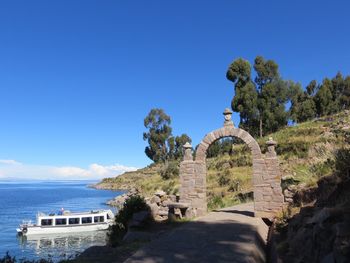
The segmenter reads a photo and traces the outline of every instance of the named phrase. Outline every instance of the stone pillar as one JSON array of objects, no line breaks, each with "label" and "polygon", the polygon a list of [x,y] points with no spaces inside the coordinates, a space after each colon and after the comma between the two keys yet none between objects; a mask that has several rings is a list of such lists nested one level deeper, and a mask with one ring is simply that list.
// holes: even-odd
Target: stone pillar
[{"label": "stone pillar", "polygon": [[180,184],[181,186],[179,190],[180,197],[180,201],[183,202],[190,202],[191,200],[190,194],[194,191],[195,184],[194,175],[195,171],[194,170],[194,165],[192,151],[192,146],[187,142],[183,147],[184,151],[184,155],[183,160],[180,165]]},{"label": "stone pillar", "polygon": [[275,148],[277,144],[272,138],[269,138],[269,141],[266,142],[268,149],[267,153],[265,155],[265,164],[266,170],[263,175],[263,184],[259,185],[257,191],[255,188],[254,194],[259,196],[259,201],[255,202],[256,216],[269,218],[273,218],[277,212],[281,210],[283,205],[284,200],[282,192],[281,183],[281,173],[279,168],[279,164]]},{"label": "stone pillar", "polygon": [[192,206],[197,217],[198,216],[206,215],[207,211],[206,188],[206,162],[200,161],[195,161],[194,164],[194,170],[195,188],[192,194],[191,195],[192,202]]},{"label": "stone pillar", "polygon": [[266,191],[266,187],[270,187],[270,185],[266,183],[264,179],[266,174],[266,167],[265,160],[261,158],[262,159],[253,159],[253,179],[254,201],[254,213],[255,217],[266,217],[264,215],[266,203],[264,200],[265,200],[265,195],[269,194],[269,191]]}]

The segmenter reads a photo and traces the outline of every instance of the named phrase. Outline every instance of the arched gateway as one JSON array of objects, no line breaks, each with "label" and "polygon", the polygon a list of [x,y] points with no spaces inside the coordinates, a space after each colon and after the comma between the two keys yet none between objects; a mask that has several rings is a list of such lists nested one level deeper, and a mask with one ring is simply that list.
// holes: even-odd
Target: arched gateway
[{"label": "arched gateway", "polygon": [[192,151],[192,147],[188,142],[184,146],[185,151],[184,158],[180,165],[180,199],[182,203],[187,203],[189,207],[188,212],[188,216],[199,216],[204,215],[207,211],[206,188],[206,152],[210,145],[217,140],[226,137],[236,137],[242,139],[249,147],[252,153],[253,169],[254,204],[255,214],[256,217],[273,218],[277,212],[281,210],[283,204],[284,198],[282,194],[281,183],[281,175],[275,148],[276,143],[271,139],[267,142],[268,148],[268,152],[264,155],[262,154],[259,146],[255,139],[247,132],[239,128],[235,128],[231,119],[232,113],[229,109],[225,109],[224,113],[225,119],[224,126],[206,135],[196,150],[195,159],[193,159]]}]

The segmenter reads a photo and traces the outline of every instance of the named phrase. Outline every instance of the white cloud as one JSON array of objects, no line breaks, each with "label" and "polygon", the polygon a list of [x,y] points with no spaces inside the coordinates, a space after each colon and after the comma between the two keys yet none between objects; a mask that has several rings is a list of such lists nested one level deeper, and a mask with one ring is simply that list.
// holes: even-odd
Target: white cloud
[{"label": "white cloud", "polygon": [[116,176],[128,171],[133,171],[139,168],[126,166],[118,164],[109,165],[105,166],[100,164],[94,163],[90,165],[85,169],[80,167],[70,166],[57,166],[39,165],[35,165],[23,164],[14,160],[0,160],[0,178],[7,178],[30,179],[63,179],[67,180],[72,179],[100,179],[106,177],[111,177]]},{"label": "white cloud", "polygon": [[88,177],[91,175],[90,171],[78,167],[74,167],[68,166],[70,167],[53,167],[51,171],[51,173],[59,176],[66,177],[74,176],[83,177]]},{"label": "white cloud", "polygon": [[104,166],[94,163],[96,164],[91,164],[89,168],[91,172],[95,173],[95,174],[103,176],[107,176],[111,174],[115,174],[118,175],[125,172],[130,171],[134,171],[138,169],[139,168],[134,167],[130,167],[118,164],[108,166]]},{"label": "white cloud", "polygon": [[89,170],[94,173],[100,176],[104,176],[108,174],[109,172],[109,170],[104,166],[94,163],[89,166]]},{"label": "white cloud", "polygon": [[1,161],[0,159],[0,164],[15,165],[21,165],[21,163],[14,160],[10,160],[2,159]]}]

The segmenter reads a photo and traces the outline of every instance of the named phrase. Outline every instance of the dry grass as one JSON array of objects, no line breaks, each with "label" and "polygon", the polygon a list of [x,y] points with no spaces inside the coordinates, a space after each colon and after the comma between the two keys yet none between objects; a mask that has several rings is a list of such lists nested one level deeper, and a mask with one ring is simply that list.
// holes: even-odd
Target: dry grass
[{"label": "dry grass", "polygon": [[[278,142],[276,149],[281,165],[282,175],[294,178],[291,183],[303,183],[309,186],[314,186],[320,177],[328,175],[332,173],[334,169],[334,153],[345,144],[348,144],[350,135],[349,129],[344,129],[350,122],[350,116],[349,112],[344,112],[336,115],[309,122],[302,123],[295,126],[285,128],[275,133],[257,140],[263,153],[266,151],[266,141],[271,137]],[[207,159],[207,165],[208,169],[207,178],[207,192],[209,207],[213,209],[238,203],[242,201],[252,189],[252,174],[251,157],[249,149],[245,144],[238,144],[234,146],[232,155],[225,154],[214,158]],[[148,196],[154,193],[156,190],[161,189],[170,194],[177,193],[179,186],[179,178],[163,180],[160,175],[161,165],[152,165],[134,172],[128,172],[116,178],[104,179],[100,185],[112,189],[125,189],[136,188],[140,190],[143,195]]]}]

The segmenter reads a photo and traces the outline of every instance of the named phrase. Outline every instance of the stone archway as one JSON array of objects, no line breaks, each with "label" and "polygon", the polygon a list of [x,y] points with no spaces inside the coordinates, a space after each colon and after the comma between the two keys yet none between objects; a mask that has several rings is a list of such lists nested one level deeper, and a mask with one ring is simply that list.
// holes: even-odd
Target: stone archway
[{"label": "stone archway", "polygon": [[276,214],[282,208],[284,199],[281,187],[281,175],[275,148],[276,142],[271,139],[267,142],[268,152],[264,155],[262,154],[258,143],[249,133],[239,128],[235,128],[231,119],[232,112],[226,108],[224,112],[225,119],[224,126],[207,134],[200,143],[195,154],[195,159],[193,159],[192,146],[187,143],[184,146],[185,151],[184,158],[180,165],[180,201],[189,205],[188,213],[194,216],[200,216],[206,214],[207,210],[206,189],[206,155],[208,147],[215,141],[225,137],[236,137],[242,139],[249,147],[252,153],[253,169],[254,207],[256,217],[269,218],[273,218]]}]

